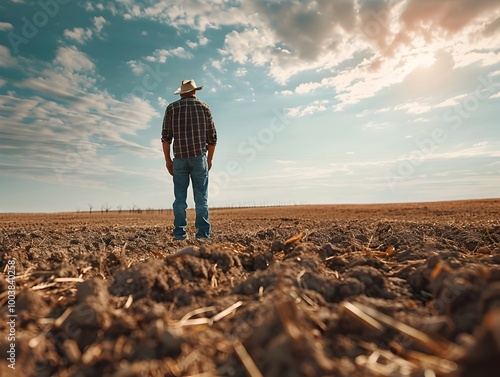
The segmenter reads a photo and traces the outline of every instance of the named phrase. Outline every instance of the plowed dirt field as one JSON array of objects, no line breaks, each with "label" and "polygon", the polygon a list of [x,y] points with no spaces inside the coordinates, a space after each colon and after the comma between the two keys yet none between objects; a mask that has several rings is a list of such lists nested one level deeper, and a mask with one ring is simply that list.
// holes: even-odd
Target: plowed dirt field
[{"label": "plowed dirt field", "polygon": [[[93,376],[254,376],[500,376],[500,199],[415,204],[302,206],[211,210],[212,238],[202,242],[193,238],[178,242],[171,238],[172,211],[41,214],[0,214],[0,376]],[[195,222],[190,211],[190,227]]]}]

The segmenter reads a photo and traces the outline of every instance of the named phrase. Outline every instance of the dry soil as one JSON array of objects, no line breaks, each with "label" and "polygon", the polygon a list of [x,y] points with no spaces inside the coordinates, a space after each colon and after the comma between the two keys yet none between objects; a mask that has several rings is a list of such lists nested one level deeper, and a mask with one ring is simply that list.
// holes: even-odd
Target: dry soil
[{"label": "dry soil", "polygon": [[[374,205],[268,207],[264,208],[211,209],[212,239],[176,241],[171,238],[172,211],[41,214],[0,214],[0,376],[177,376],[498,376],[500,351],[500,199],[452,202]],[[15,266],[16,279],[15,306],[15,369],[9,368],[9,303],[8,275],[11,264]],[[190,233],[193,237],[193,211],[189,211]]]}]

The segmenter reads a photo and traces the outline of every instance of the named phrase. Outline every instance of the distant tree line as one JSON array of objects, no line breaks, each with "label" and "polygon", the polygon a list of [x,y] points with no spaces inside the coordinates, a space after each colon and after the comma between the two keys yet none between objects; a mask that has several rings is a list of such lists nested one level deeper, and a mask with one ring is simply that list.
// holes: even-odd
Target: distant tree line
[{"label": "distant tree line", "polygon": [[[292,206],[303,205],[309,204],[305,202],[287,202],[285,203],[272,204],[264,203],[253,203],[251,204],[241,203],[237,205],[229,205],[225,206],[211,207],[212,209],[223,210],[227,210],[245,208],[255,208],[278,207]],[[132,207],[128,207],[128,213],[144,213],[149,214],[154,213],[158,213],[162,214],[164,212],[172,211],[172,209],[156,208],[148,208],[144,210],[137,206],[138,205],[133,204]],[[102,205],[100,210],[101,214],[107,214],[111,211],[113,211],[111,206],[106,203]],[[123,205],[121,204],[116,207],[115,212],[121,214],[123,211]],[[88,202],[89,214],[92,214],[93,208],[94,208],[92,204]],[[83,212],[78,209],[77,208],[77,213]]]}]

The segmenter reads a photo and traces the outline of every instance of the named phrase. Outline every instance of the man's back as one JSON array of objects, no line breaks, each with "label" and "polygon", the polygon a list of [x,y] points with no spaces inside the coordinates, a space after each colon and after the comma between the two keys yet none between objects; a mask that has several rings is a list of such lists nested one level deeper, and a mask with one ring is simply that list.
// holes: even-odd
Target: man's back
[{"label": "man's back", "polygon": [[182,158],[190,158],[200,156],[206,152],[206,144],[216,144],[216,132],[209,106],[194,96],[188,96],[180,99],[168,105],[165,115],[162,136],[168,142],[174,141],[173,151],[175,157]]}]

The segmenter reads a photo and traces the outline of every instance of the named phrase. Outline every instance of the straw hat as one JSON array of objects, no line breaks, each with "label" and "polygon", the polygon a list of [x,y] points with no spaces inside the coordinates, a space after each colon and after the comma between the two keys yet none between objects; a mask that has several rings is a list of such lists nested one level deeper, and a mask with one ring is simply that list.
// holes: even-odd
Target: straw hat
[{"label": "straw hat", "polygon": [[197,87],[195,81],[191,79],[189,80],[183,80],[181,84],[181,87],[177,89],[174,93],[175,94],[182,94],[190,92],[196,90],[200,90],[204,87],[202,86]]}]

